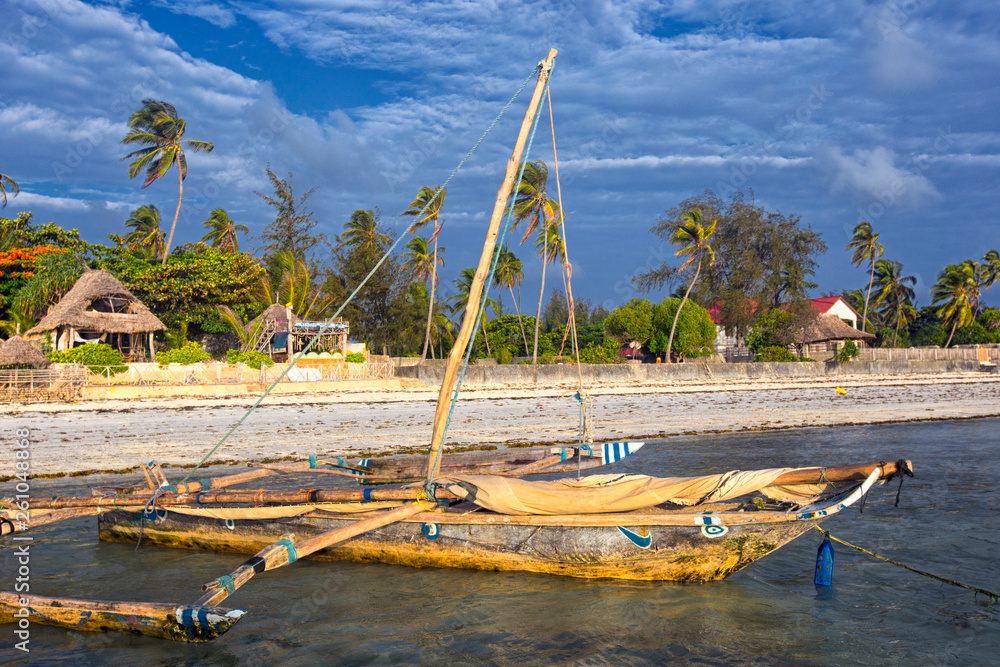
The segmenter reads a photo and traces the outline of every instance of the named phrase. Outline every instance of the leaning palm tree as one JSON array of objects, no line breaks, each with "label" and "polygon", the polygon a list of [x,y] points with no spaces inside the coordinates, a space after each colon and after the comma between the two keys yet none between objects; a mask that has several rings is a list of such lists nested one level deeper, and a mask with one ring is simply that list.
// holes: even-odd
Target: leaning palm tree
[{"label": "leaning palm tree", "polygon": [[175,108],[168,103],[150,98],[142,101],[143,106],[131,115],[128,122],[130,131],[119,143],[144,145],[144,147],[125,156],[122,160],[135,159],[129,165],[129,179],[133,178],[144,168],[146,177],[142,187],[146,187],[166,174],[171,166],[177,166],[179,189],[178,202],[169,235],[163,250],[162,263],[166,264],[174,235],[183,197],[183,184],[187,174],[185,147],[196,151],[211,152],[215,146],[209,142],[184,139],[186,124],[184,119],[178,116]]},{"label": "leaning palm tree", "polygon": [[[510,292],[517,316],[526,352],[529,349],[520,308],[520,284],[524,276],[522,263],[505,243],[499,248],[497,262],[494,275],[494,287],[500,288],[507,287]],[[513,289],[516,285],[518,290],[516,299]]]},{"label": "leaning palm tree", "polygon": [[875,297],[873,309],[883,305],[885,323],[894,324],[893,348],[897,345],[899,329],[906,326],[916,317],[916,310],[913,301],[915,294],[913,287],[916,283],[915,276],[902,276],[902,264],[898,262],[879,258],[876,262],[875,285]]},{"label": "leaning palm tree", "polygon": [[672,343],[678,321],[683,308],[700,274],[703,261],[707,256],[709,266],[715,263],[715,254],[709,242],[716,229],[717,220],[713,220],[709,226],[705,227],[703,223],[703,215],[701,209],[693,209],[681,217],[681,224],[674,232],[671,238],[673,244],[682,246],[674,255],[679,256],[688,255],[687,259],[677,271],[682,272],[694,263],[695,271],[675,314],[668,339],[665,355],[666,362],[670,364]]},{"label": "leaning palm tree", "polygon": [[862,318],[862,330],[866,331],[865,326],[874,277],[875,267],[875,261],[884,253],[884,248],[878,241],[879,235],[874,233],[870,223],[866,221],[862,221],[855,227],[851,241],[845,246],[849,250],[854,250],[851,261],[856,267],[860,267],[865,261],[869,261],[871,269],[870,279],[865,300]]},{"label": "leaning palm tree", "polygon": [[7,204],[7,188],[11,190],[13,196],[16,196],[19,192],[19,185],[8,175],[0,172],[0,198],[2,198],[2,205],[4,208]]},{"label": "leaning palm tree", "polygon": [[[523,244],[538,227],[559,226],[562,213],[557,202],[548,196],[546,190],[548,171],[544,161],[525,162],[522,179],[514,193],[514,227],[521,222],[526,222],[526,228],[520,243]],[[551,237],[547,233],[542,236],[543,241],[541,250],[542,266],[541,285],[533,348],[532,363],[537,363],[538,327],[544,295],[545,269],[552,260],[548,257],[547,240]]]},{"label": "leaning palm tree", "polygon": [[978,287],[975,263],[967,260],[963,263],[946,267],[931,290],[932,305],[941,304],[937,310],[937,316],[947,324],[951,322],[952,326],[945,348],[949,346],[957,329],[971,324],[974,320],[974,313],[978,300]]},{"label": "leaning palm tree", "polygon": [[158,258],[164,251],[164,233],[161,228],[161,216],[157,206],[150,204],[139,207],[131,212],[125,225],[133,230],[125,236],[123,240],[130,252],[148,253],[149,257]]},{"label": "leaning palm tree", "polygon": [[438,244],[437,239],[443,225],[440,217],[447,191],[439,185],[434,188],[424,186],[419,190],[417,195],[402,215],[411,216],[415,218],[409,229],[409,233],[414,234],[429,222],[433,222],[434,230],[428,243],[433,243],[433,250],[430,264],[435,279],[431,280],[427,323],[424,346],[422,353],[421,360],[425,360],[430,343],[432,322],[437,279],[436,271],[438,254]]},{"label": "leaning palm tree", "polygon": [[215,208],[201,225],[210,231],[201,240],[207,243],[213,248],[217,248],[223,252],[239,252],[239,244],[237,233],[248,233],[250,229],[245,225],[235,223],[223,208]]}]

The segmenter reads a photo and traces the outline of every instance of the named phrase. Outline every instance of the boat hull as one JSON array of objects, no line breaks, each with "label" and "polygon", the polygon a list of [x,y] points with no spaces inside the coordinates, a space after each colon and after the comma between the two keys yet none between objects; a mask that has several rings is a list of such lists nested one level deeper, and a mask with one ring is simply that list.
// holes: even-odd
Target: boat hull
[{"label": "boat hull", "polygon": [[[523,571],[586,578],[702,582],[722,579],[798,537],[821,519],[728,524],[723,518],[710,525],[695,525],[690,513],[678,521],[658,521],[683,525],[652,525],[649,514],[635,514],[640,521],[631,521],[628,513],[615,518],[621,524],[590,525],[558,524],[558,517],[547,517],[543,523],[524,517],[506,517],[481,513],[468,515],[424,513],[410,520],[383,527],[311,555],[312,559],[380,563],[417,567],[447,567],[500,571]],[[228,521],[157,510],[156,519],[143,521],[142,542],[167,547],[254,554],[283,534],[293,532],[297,541],[350,524],[366,515],[348,517],[315,515],[287,518]],[[139,538],[140,514],[113,510],[99,515],[100,540],[136,543]]]}]

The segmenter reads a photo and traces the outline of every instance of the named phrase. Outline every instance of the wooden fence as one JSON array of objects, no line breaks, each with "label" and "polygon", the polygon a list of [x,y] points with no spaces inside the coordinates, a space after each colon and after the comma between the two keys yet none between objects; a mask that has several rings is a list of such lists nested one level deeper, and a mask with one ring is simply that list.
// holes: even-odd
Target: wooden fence
[{"label": "wooden fence", "polygon": [[[241,384],[269,384],[275,382],[286,368],[285,364],[255,367],[239,364],[210,363],[184,365],[176,364],[161,366],[154,364],[133,364],[123,371],[118,367],[103,367],[86,375],[86,386],[210,385]],[[395,373],[391,362],[339,363],[335,362],[323,363],[298,363],[282,378],[282,382],[323,382],[362,379],[391,379]]]},{"label": "wooden fence", "polygon": [[950,348],[927,347],[905,348],[896,349],[890,348],[863,348],[856,359],[862,361],[976,361],[983,363],[1000,361],[1000,347],[992,346],[963,346]]},{"label": "wooden fence", "polygon": [[81,388],[87,384],[87,372],[84,367],[74,364],[40,369],[0,369],[0,401],[29,401],[70,400],[78,396]]}]

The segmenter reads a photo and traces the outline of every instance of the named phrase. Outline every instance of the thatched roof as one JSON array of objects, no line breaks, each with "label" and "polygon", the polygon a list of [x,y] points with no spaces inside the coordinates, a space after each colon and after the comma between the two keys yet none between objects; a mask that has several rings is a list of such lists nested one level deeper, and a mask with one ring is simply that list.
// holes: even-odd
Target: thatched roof
[{"label": "thatched roof", "polygon": [[51,362],[33,345],[18,335],[16,335],[0,344],[0,367],[11,366],[30,366],[35,368],[48,367]]},{"label": "thatched roof", "polygon": [[[107,270],[85,272],[75,284],[35,327],[25,333],[26,337],[35,337],[61,326],[70,326],[78,330],[94,331],[102,333],[145,333],[167,329],[161,322]],[[106,310],[113,305],[116,312],[99,312],[95,307]]]},{"label": "thatched roof", "polygon": [[854,340],[875,339],[875,334],[861,331],[845,323],[835,315],[818,315],[811,323],[804,328],[799,342],[805,344],[848,339]]},{"label": "thatched roof", "polygon": [[[278,304],[272,304],[266,308],[258,317],[246,325],[247,330],[252,331],[261,321],[288,320],[288,310],[285,306]],[[302,321],[293,313],[291,313],[291,323],[294,324]]]}]

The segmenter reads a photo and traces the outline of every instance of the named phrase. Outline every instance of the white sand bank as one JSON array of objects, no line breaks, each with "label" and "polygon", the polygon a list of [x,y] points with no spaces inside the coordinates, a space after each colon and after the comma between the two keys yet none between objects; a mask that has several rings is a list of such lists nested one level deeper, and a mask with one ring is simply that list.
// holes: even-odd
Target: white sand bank
[{"label": "white sand bank", "polygon": [[[594,399],[594,438],[601,440],[762,429],[872,423],[911,420],[1000,416],[1000,376],[985,374],[839,377],[836,381],[823,378],[675,382],[668,386],[612,386],[586,389]],[[161,399],[92,402],[71,404],[5,405],[0,416],[0,431],[13,437],[14,428],[31,428],[33,474],[123,470],[148,461],[180,465],[196,463],[241,418],[255,398]],[[280,457],[371,452],[427,446],[437,388],[424,388],[271,396],[233,433],[212,459],[250,461]],[[577,436],[580,409],[572,397],[575,387],[510,387],[466,390],[456,408],[446,441],[463,444],[541,443],[573,441]],[[12,474],[14,459],[10,451],[0,463],[0,476]],[[845,395],[835,392],[837,385],[847,390]]]}]

